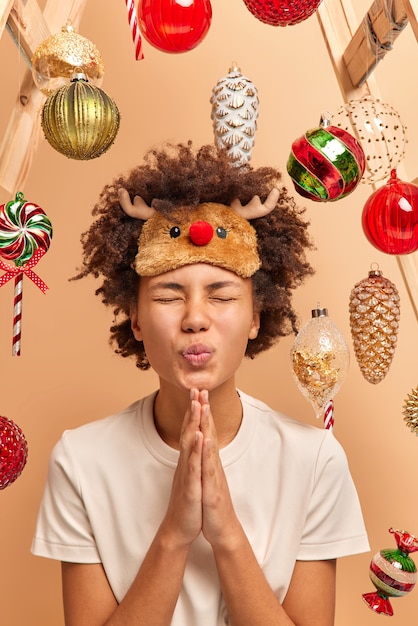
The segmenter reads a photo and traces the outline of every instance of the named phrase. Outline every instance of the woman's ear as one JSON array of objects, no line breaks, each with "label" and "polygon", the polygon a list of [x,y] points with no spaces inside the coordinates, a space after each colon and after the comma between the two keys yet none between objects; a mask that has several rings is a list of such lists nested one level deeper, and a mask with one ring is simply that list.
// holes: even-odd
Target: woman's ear
[{"label": "woman's ear", "polygon": [[258,335],[259,330],[260,326],[260,314],[256,311],[254,311],[253,316],[252,322],[250,328],[248,337],[250,338],[248,339],[255,339]]},{"label": "woman's ear", "polygon": [[132,333],[137,341],[142,341],[142,333],[138,322],[137,307],[137,306],[132,305],[130,309],[130,316]]}]

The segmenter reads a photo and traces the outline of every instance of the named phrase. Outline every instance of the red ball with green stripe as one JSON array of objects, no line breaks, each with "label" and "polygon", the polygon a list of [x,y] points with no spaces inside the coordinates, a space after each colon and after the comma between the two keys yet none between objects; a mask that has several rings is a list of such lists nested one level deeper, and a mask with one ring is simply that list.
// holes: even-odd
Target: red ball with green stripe
[{"label": "red ball with green stripe", "polygon": [[296,191],[301,195],[315,201],[324,202],[338,200],[348,195],[356,188],[362,177],[365,169],[365,154],[359,142],[349,133],[341,128],[330,125],[327,121],[323,121],[319,127],[307,131],[304,135],[293,142],[292,149],[287,162],[287,170],[294,184]]}]

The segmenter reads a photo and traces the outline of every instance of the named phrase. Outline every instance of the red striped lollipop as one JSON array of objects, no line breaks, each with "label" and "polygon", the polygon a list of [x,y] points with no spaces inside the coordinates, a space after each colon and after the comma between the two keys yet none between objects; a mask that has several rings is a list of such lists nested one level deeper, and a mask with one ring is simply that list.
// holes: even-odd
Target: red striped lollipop
[{"label": "red striped lollipop", "polygon": [[0,256],[7,260],[14,261],[15,269],[0,261],[0,268],[6,272],[0,279],[0,287],[7,283],[14,276],[14,305],[12,354],[19,356],[20,352],[22,305],[23,274],[27,275],[44,293],[47,288],[43,282],[32,270],[41,257],[49,248],[52,236],[52,225],[42,208],[35,204],[25,201],[23,193],[17,192],[15,200],[0,206]]},{"label": "red striped lollipop", "polygon": [[0,256],[7,260],[13,260],[16,266],[22,266],[31,258],[37,249],[42,249],[46,252],[49,248],[52,236],[52,225],[42,208],[35,204],[25,201],[22,192],[17,192],[15,200],[0,206]]}]

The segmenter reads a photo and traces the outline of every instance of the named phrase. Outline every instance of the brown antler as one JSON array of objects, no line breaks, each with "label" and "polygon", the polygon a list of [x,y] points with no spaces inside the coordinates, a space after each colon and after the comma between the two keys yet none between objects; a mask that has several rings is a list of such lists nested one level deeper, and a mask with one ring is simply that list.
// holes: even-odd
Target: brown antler
[{"label": "brown antler", "polygon": [[129,194],[127,190],[123,188],[118,188],[118,195],[120,204],[125,213],[131,217],[143,220],[147,220],[152,217],[155,213],[155,209],[147,204],[142,197],[138,196],[134,196],[133,203],[130,198]]},{"label": "brown antler", "polygon": [[280,194],[279,188],[273,188],[268,195],[263,204],[258,195],[255,195],[250,202],[243,206],[238,198],[233,200],[230,206],[243,217],[247,220],[265,216],[271,212],[275,207]]}]

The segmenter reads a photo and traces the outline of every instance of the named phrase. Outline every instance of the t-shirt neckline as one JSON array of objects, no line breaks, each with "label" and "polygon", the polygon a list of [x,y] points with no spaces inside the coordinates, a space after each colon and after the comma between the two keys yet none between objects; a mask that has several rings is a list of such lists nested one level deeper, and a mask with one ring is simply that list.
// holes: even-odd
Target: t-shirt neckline
[{"label": "t-shirt neckline", "polygon": [[[155,426],[153,414],[154,403],[157,392],[155,391],[141,400],[137,409],[137,418],[139,427],[142,433],[145,446],[151,455],[160,462],[171,467],[177,467],[179,452],[167,444],[160,436]],[[243,408],[243,415],[240,427],[236,435],[233,440],[220,450],[220,455],[222,463],[224,467],[233,463],[243,455],[248,447],[253,437],[253,433],[256,426],[256,420],[249,417],[248,412],[247,395],[237,389]]]}]

